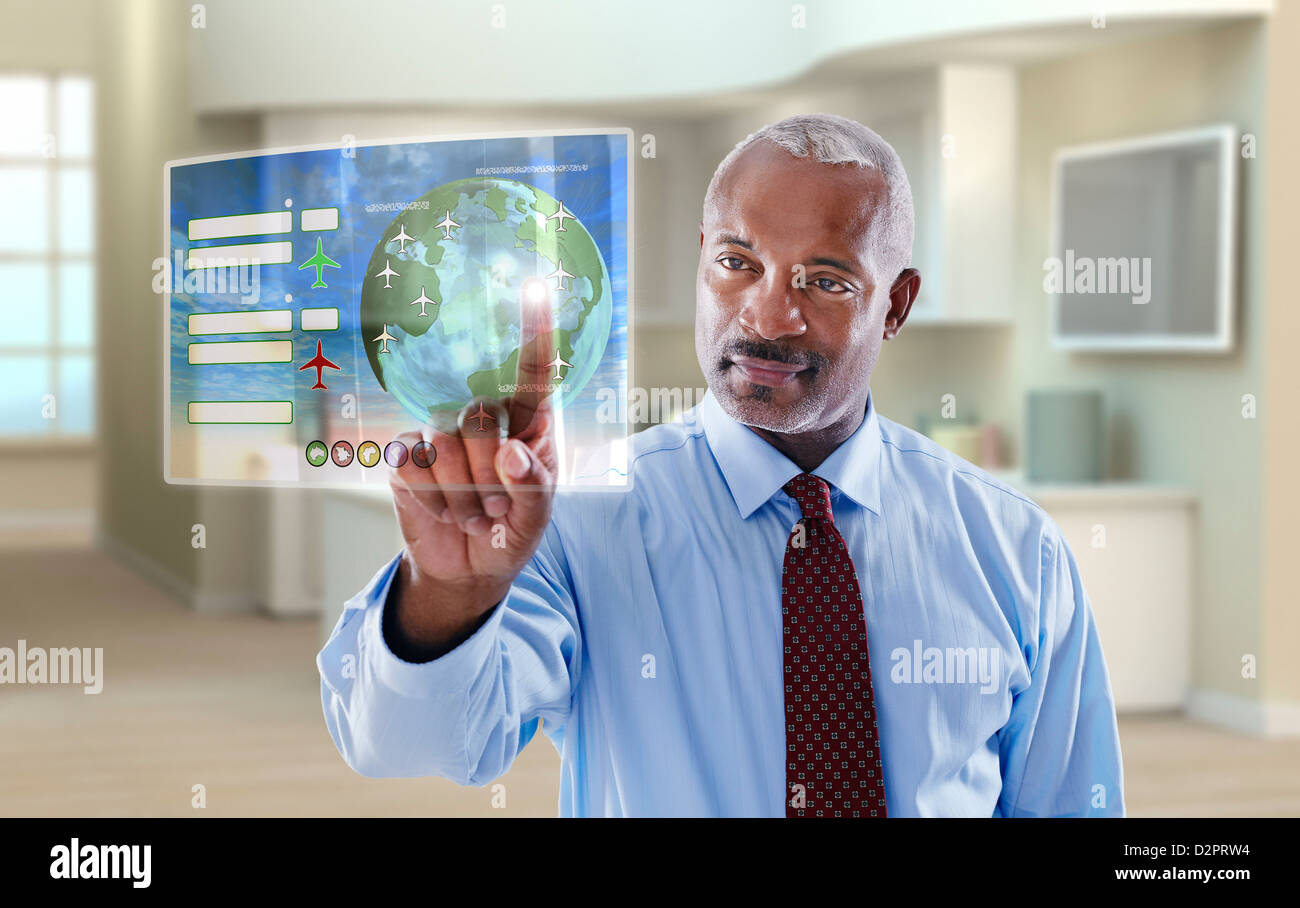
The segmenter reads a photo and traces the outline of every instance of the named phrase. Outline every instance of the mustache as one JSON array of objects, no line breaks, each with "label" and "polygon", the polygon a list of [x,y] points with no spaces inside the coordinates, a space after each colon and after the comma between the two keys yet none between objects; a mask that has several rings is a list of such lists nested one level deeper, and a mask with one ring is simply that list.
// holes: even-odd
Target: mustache
[{"label": "mustache", "polygon": [[724,345],[719,362],[719,369],[724,368],[733,357],[750,357],[804,367],[810,370],[817,370],[827,364],[829,358],[815,351],[801,350],[783,345],[746,339],[737,339]]}]

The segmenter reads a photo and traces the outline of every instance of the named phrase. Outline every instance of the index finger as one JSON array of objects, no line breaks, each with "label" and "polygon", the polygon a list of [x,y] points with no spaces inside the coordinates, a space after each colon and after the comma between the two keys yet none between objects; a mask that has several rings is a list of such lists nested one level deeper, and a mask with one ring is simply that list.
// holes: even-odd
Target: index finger
[{"label": "index finger", "polygon": [[557,361],[552,308],[554,303],[554,291],[539,277],[526,282],[520,297],[521,344],[517,363],[516,389],[509,402],[508,424],[511,437],[521,434],[530,426],[537,411],[544,401],[555,389],[550,380],[554,369],[563,363]]}]

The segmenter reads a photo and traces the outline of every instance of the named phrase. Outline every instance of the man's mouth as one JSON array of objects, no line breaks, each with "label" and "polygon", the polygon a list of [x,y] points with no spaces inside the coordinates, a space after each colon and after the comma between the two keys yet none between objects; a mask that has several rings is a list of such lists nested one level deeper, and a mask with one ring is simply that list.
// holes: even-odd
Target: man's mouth
[{"label": "man's mouth", "polygon": [[753,383],[773,387],[779,387],[794,382],[799,374],[805,371],[809,367],[783,362],[743,356],[731,357],[732,364],[737,367],[747,380]]}]

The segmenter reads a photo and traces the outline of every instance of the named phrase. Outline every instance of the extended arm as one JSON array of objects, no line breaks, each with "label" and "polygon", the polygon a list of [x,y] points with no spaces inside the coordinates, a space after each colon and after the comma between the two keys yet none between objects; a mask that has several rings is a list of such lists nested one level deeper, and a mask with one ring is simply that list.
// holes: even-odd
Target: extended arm
[{"label": "extended arm", "polygon": [[484,785],[504,773],[536,732],[539,718],[556,728],[564,726],[580,668],[581,640],[566,564],[557,533],[552,526],[510,590],[471,633],[451,649],[426,662],[409,662],[395,655],[382,629],[402,556],[395,557],[346,608],[317,661],[322,681],[322,700],[327,726],[342,757],[359,774],[376,777],[442,776],[461,784]]}]

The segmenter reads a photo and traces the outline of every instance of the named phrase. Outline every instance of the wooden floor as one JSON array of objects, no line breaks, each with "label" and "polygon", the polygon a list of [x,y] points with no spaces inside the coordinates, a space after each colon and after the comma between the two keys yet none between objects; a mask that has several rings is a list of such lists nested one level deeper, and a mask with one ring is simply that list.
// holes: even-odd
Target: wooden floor
[{"label": "wooden floor", "polygon": [[[430,816],[555,816],[559,759],[548,741],[538,736],[504,778],[506,807],[494,808],[491,789],[461,788],[441,780],[369,780],[352,773],[337,754],[324,725],[314,656],[318,648],[316,621],[279,621],[258,616],[199,616],[189,612],[125,568],[93,549],[0,551],[0,646],[83,646],[104,648],[104,689],[99,695],[85,695],[79,687],[0,685],[0,816]],[[1300,816],[1300,741],[1262,741],[1202,727],[1175,716],[1125,718],[1121,722],[1128,806],[1131,816]],[[207,807],[201,812],[190,805],[196,783],[205,786]]]}]

